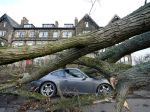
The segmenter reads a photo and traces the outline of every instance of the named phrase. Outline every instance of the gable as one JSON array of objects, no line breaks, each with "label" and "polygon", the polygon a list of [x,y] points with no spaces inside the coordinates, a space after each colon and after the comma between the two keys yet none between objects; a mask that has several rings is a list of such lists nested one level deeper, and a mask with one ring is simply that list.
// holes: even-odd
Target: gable
[{"label": "gable", "polygon": [[[87,13],[78,23],[76,26],[77,27],[88,27],[89,26],[90,27],[94,27],[92,28],[98,29],[99,27],[99,26]],[[89,25],[87,25],[87,24],[88,24]]]},{"label": "gable", "polygon": [[114,15],[108,24],[113,23],[121,19],[120,18],[118,15]]},{"label": "gable", "polygon": [[14,28],[17,27],[19,27],[19,24],[6,14],[4,14],[0,19],[0,24],[1,22],[4,26],[5,28],[5,24],[7,24]]}]

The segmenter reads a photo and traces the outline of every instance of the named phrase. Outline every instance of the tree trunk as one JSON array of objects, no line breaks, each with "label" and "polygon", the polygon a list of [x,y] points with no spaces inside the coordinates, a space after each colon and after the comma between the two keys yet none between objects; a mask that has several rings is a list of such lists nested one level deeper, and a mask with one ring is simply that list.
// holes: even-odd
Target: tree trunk
[{"label": "tree trunk", "polygon": [[121,58],[126,55],[130,54],[136,51],[144,49],[150,47],[150,31],[136,36],[135,36],[132,38],[128,40],[127,40],[120,44],[112,47],[112,48],[107,49],[105,52],[101,53],[98,57],[98,59],[103,60],[105,60],[111,63],[115,63],[116,62]]},{"label": "tree trunk", "polygon": [[150,27],[150,3],[148,3],[148,4],[140,8],[129,15],[118,21],[107,26],[97,31],[84,36],[85,38],[79,37],[75,37],[67,40],[55,42],[53,42],[44,46],[25,47],[17,48],[19,49],[4,48],[0,48],[0,65],[8,64],[11,63],[22,60],[27,59],[31,59],[42,56],[48,55],[61,51],[65,49],[72,48],[84,47],[90,45],[98,45],[99,47],[98,49],[94,49],[90,52],[108,47],[123,41],[135,35],[136,35],[149,31]]},{"label": "tree trunk", "polygon": [[115,112],[121,112],[124,104],[126,100],[127,94],[128,96],[129,87],[129,83],[124,81],[125,80],[120,80],[117,85],[116,92],[117,90],[116,103],[117,103],[116,106]]}]

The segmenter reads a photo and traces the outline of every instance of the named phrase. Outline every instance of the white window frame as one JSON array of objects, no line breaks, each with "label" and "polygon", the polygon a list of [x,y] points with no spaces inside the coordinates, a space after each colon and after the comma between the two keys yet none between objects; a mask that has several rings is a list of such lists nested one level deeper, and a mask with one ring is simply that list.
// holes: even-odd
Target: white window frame
[{"label": "white window frame", "polygon": [[29,37],[35,37],[35,33],[36,32],[33,31],[29,32]]},{"label": "white window frame", "polygon": [[61,37],[65,38],[69,37],[67,38],[72,37],[72,32],[70,31],[64,31],[63,34],[63,36]]},{"label": "white window frame", "polygon": [[18,37],[22,37],[20,38],[25,37],[25,32],[21,31],[17,32],[16,36]]},{"label": "white window frame", "polygon": [[52,28],[56,26],[53,24],[43,24],[42,27],[45,28]]},{"label": "white window frame", "polygon": [[48,36],[48,32],[46,31],[41,32],[39,34],[39,38],[47,38]]},{"label": "white window frame", "polygon": [[53,38],[59,38],[60,34],[60,32],[56,31],[54,31],[53,34]]},{"label": "white window frame", "polygon": [[85,31],[84,29],[83,34],[86,34],[90,32],[91,31]]},{"label": "white window frame", "polygon": [[64,27],[67,28],[73,28],[74,27],[73,24],[64,24]]},{"label": "white window frame", "polygon": [[31,28],[33,26],[30,24],[24,24],[24,28]]},{"label": "white window frame", "polygon": [[85,22],[85,27],[88,28],[89,26],[89,22]]},{"label": "white window frame", "polygon": [[6,32],[7,31],[0,30],[0,37],[1,37],[5,36]]}]

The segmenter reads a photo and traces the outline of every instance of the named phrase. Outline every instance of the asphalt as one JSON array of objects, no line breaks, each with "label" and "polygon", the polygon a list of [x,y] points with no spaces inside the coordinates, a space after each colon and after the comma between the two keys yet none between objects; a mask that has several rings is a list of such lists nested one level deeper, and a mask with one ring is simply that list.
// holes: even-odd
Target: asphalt
[{"label": "asphalt", "polygon": [[[46,112],[42,110],[27,109],[21,109],[25,102],[25,101],[29,100],[29,98],[21,97],[16,95],[4,94],[0,94],[0,112]],[[127,99],[127,101],[129,105],[131,112],[150,112],[150,91],[148,90],[142,90],[140,91],[135,91],[133,95],[129,95]],[[100,102],[92,105],[81,107],[82,111],[83,112],[113,112],[114,108],[115,102]],[[124,107],[123,112],[129,112]],[[60,111],[58,112],[62,112],[64,111]]]}]

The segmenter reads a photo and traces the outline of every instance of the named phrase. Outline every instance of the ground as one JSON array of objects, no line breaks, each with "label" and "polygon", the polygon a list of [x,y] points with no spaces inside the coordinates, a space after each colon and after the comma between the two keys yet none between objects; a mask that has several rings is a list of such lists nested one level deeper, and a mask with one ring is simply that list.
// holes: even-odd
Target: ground
[{"label": "ground", "polygon": [[[29,108],[31,107],[30,103],[28,103],[29,98],[22,97],[15,95],[5,94],[1,94],[0,97],[1,100],[0,105],[0,112],[46,112],[42,110],[34,110],[34,108]],[[133,95],[129,95],[127,100],[129,104],[129,106],[131,110],[131,112],[149,112],[150,108],[150,89],[145,89],[147,90],[143,90],[135,91]],[[99,103],[87,106],[85,106],[81,108],[82,112],[112,112],[112,111],[114,108],[114,102],[101,102]],[[124,112],[128,112],[125,108],[123,111]],[[51,100],[55,100],[57,98],[55,98]],[[61,111],[60,111],[58,112],[63,112]],[[59,99],[58,97],[57,99]]]}]

